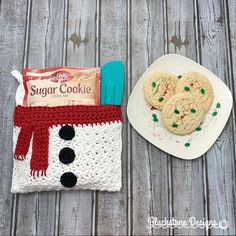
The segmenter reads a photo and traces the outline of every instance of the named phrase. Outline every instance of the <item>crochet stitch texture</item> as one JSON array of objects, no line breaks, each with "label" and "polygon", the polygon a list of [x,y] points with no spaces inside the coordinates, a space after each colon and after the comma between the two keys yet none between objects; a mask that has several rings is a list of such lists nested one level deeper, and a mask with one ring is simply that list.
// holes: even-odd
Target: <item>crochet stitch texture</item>
[{"label": "crochet stitch texture", "polygon": [[[119,106],[105,105],[103,106],[72,106],[50,107],[27,107],[17,106],[15,110],[14,121],[14,134],[13,136],[15,155],[12,186],[12,192],[27,192],[47,190],[56,190],[67,189],[59,179],[63,174],[71,172],[77,180],[76,184],[72,189],[94,189],[112,191],[118,191],[121,187],[121,149],[122,143],[121,139],[122,121],[121,109]],[[66,154],[74,153],[73,161],[68,164],[61,162],[59,156],[63,148],[74,150]],[[66,140],[60,137],[59,132],[66,125],[72,127],[75,133],[71,140]]]}]

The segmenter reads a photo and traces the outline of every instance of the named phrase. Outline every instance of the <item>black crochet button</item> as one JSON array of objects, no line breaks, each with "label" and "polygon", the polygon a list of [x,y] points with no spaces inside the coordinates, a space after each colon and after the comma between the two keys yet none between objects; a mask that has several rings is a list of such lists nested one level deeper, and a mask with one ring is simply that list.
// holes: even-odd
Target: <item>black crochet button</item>
[{"label": "black crochet button", "polygon": [[62,127],[59,132],[59,135],[62,139],[67,140],[71,140],[75,135],[75,131],[73,127],[69,125],[66,125]]},{"label": "black crochet button", "polygon": [[59,154],[59,160],[64,164],[69,164],[73,162],[75,158],[75,153],[73,149],[66,147],[62,149]]},{"label": "black crochet button", "polygon": [[76,185],[77,181],[77,177],[71,172],[67,172],[63,174],[60,179],[61,184],[65,187],[70,188],[74,187]]}]

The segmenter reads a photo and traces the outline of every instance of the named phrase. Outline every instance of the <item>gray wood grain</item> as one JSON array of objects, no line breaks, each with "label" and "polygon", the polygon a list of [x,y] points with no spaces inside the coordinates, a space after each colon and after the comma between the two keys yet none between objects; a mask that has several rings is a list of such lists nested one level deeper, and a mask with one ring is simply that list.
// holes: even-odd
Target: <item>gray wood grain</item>
[{"label": "gray wood grain", "polygon": [[[148,217],[152,215],[151,208],[152,210],[152,197],[150,175],[151,171],[150,166],[148,155],[148,145],[147,141],[143,138],[132,128],[131,131],[131,164],[132,168],[131,177],[131,187],[132,219],[132,234],[136,235],[138,234],[145,235],[150,234],[150,230],[146,226]],[[146,36],[147,38],[147,23],[148,15],[147,6],[145,1],[132,1],[131,4],[131,56],[132,65],[131,68],[131,85],[133,89],[137,81],[148,66],[147,53]]]},{"label": "gray wood grain", "polygon": [[[224,220],[229,220],[229,227],[227,230],[215,229],[210,230],[210,234],[215,235],[235,235],[235,176],[235,156],[234,151],[235,145],[233,137],[233,128],[232,124],[233,120],[231,116],[224,130],[210,150],[207,153],[207,166],[208,190],[209,218],[217,221]],[[201,46],[201,60],[202,64],[219,76],[228,86],[230,82],[228,68],[227,69],[228,62],[226,38],[226,30],[227,26],[225,20],[224,6],[222,1],[198,1],[199,19]]]},{"label": "gray wood grain", "polygon": [[[169,229],[164,230],[160,229],[152,231],[147,228],[148,222],[148,217],[153,216],[159,219],[169,218],[169,203],[171,191],[171,187],[168,183],[168,163],[167,154],[152,146],[133,129],[131,131],[131,159],[132,171],[131,188],[132,194],[131,198],[132,206],[132,233],[136,235],[152,234],[165,235],[169,233]],[[131,69],[132,87],[133,88],[140,77],[148,66],[157,58],[164,54],[164,41],[165,37],[163,25],[164,6],[162,1],[132,1],[131,6],[131,55],[130,55],[132,63]]]},{"label": "gray wood grain", "polygon": [[10,73],[13,69],[21,69],[24,50],[24,40],[25,22],[26,6],[25,1],[18,1],[6,2],[8,1],[1,2],[0,21],[0,68],[0,131],[0,203],[0,235],[11,235],[11,227],[12,223],[11,214],[13,206],[13,200],[14,196],[10,193],[12,169],[12,138],[13,118],[13,114],[15,102],[15,94],[17,83],[12,77]]},{"label": "gray wood grain", "polygon": [[[233,104],[232,115],[233,119],[234,139],[234,145],[235,147],[236,133],[236,121],[235,123],[236,116],[236,109],[235,105],[236,93],[236,17],[235,19],[234,14],[236,11],[236,2],[232,0],[228,1],[224,1],[225,13],[225,17],[226,23],[228,27],[226,28],[227,34],[226,33],[227,39],[227,46],[228,58],[229,78],[230,78],[229,85],[231,90],[233,94],[234,106]],[[236,156],[236,148],[234,148],[234,160]],[[236,212],[236,205],[234,205],[234,212]],[[236,199],[234,199],[235,203]],[[236,173],[235,176],[236,178]]]},{"label": "gray wood grain", "polygon": [[[236,19],[235,15],[236,9],[236,1],[232,0],[228,0],[230,1],[224,1],[225,9],[225,18],[227,21],[228,25],[227,35],[228,33],[228,38],[227,43],[228,41],[228,46],[229,66],[229,72],[232,74],[230,75],[231,81],[231,90],[234,94],[234,100],[235,102],[236,90]],[[233,110],[233,115],[235,115],[235,110]]]},{"label": "gray wood grain", "polygon": [[[235,14],[236,10],[236,1],[231,0],[229,1],[224,1],[225,18],[226,28],[227,49],[228,59],[229,79],[228,84],[233,94],[233,100],[234,102],[232,111],[233,127],[233,131],[234,137],[233,135],[234,153],[234,162],[235,164],[236,156],[236,144],[235,146],[236,140],[236,108],[235,104],[236,98],[236,18],[234,14]],[[235,222],[236,214],[236,204],[235,183],[233,189],[232,203],[230,205],[234,214],[233,217]],[[234,184],[235,182],[236,176],[235,168],[232,173],[232,180]],[[235,234],[235,225],[231,225],[230,228],[230,232],[234,232]]]},{"label": "gray wood grain", "polygon": [[[199,220],[203,219],[205,217],[204,210],[204,192],[203,169],[202,158],[198,158],[197,160],[189,161],[185,161],[172,157],[171,162],[173,201],[172,199],[173,217],[176,219],[188,221],[190,217],[194,217]],[[176,1],[172,0],[167,2],[167,17],[168,53],[175,53],[183,55],[195,60],[197,59],[196,50],[196,43],[194,15],[194,1]],[[204,235],[204,229],[199,228],[195,229],[191,228],[187,229],[181,228],[174,228],[174,235]]]},{"label": "gray wood grain", "polygon": [[[96,217],[95,233],[99,235],[126,235],[128,227],[127,226],[127,165],[127,127],[126,108],[127,98],[125,95],[122,109],[124,121],[122,139],[123,139],[122,158],[122,188],[121,192],[97,192]],[[127,55],[126,44],[127,30],[126,1],[124,0],[120,1],[110,0],[102,0],[100,3],[99,36],[99,61],[101,65],[110,60],[122,60],[125,64]]]},{"label": "gray wood grain", "polygon": [[[32,1],[32,5],[30,6],[31,12],[31,17],[29,20],[29,33],[30,37],[28,39],[28,55],[26,55],[26,66],[30,68],[42,68],[52,66],[60,65],[62,62],[63,29],[63,23],[64,5],[63,1]],[[34,193],[25,195],[21,193],[18,197],[16,213],[16,227],[15,231],[16,235],[29,235],[33,234],[48,235],[54,235],[56,227],[56,208],[57,201],[55,192],[47,193],[44,192],[40,193]]]},{"label": "gray wood grain", "polygon": [[[66,39],[66,55],[65,62],[67,66],[84,67],[94,67],[96,63],[96,17],[96,1],[90,0],[85,0],[83,1],[71,0],[67,6],[68,10],[67,23],[65,31],[67,32]],[[60,204],[59,227],[59,235],[91,235],[92,231],[93,205],[93,191],[67,191],[65,192],[61,192]]]},{"label": "gray wood grain", "polygon": [[[236,112],[235,109],[236,85],[236,17],[234,17],[234,14],[236,10],[236,1],[232,0],[228,1],[224,1],[225,9],[225,17],[226,23],[228,27],[226,28],[227,34],[226,32],[227,40],[227,46],[228,58],[229,78],[230,78],[229,85],[231,90],[233,94],[234,104],[232,113],[233,119],[235,121]],[[235,122],[233,122],[234,132],[234,142],[236,139],[236,124]],[[235,152],[236,154],[236,150],[234,150]]]}]

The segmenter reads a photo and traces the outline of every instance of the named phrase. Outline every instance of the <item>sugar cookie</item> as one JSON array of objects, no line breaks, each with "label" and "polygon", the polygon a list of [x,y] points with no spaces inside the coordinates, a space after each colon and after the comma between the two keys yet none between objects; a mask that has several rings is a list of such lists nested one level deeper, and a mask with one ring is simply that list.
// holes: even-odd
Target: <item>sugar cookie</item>
[{"label": "sugar cookie", "polygon": [[191,93],[194,97],[199,99],[201,102],[204,108],[205,112],[207,112],[210,108],[212,104],[214,96],[213,89],[211,84],[207,77],[197,72],[187,72],[180,78],[177,84],[176,89],[176,93],[183,93],[181,92],[187,93]]},{"label": "sugar cookie", "polygon": [[159,110],[162,110],[163,105],[164,105],[169,98],[175,93],[176,83],[177,85],[178,80],[177,76],[167,72],[155,72],[146,78],[144,82],[144,94],[147,101],[150,105]]},{"label": "sugar cookie", "polygon": [[162,112],[162,120],[165,127],[167,129],[171,132],[175,134],[181,135],[185,135],[190,133],[194,131],[201,123],[204,116],[204,109],[202,103],[189,93],[180,93],[175,95],[174,95],[167,101],[163,107]]}]

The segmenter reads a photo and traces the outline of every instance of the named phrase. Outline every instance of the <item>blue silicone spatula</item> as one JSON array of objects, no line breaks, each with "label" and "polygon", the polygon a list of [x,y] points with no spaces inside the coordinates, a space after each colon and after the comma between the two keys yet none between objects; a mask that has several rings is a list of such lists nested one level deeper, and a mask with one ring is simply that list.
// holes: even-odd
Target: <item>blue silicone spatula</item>
[{"label": "blue silicone spatula", "polygon": [[101,69],[101,73],[100,92],[100,102],[101,104],[105,104],[120,105],[122,102],[123,95],[124,89],[124,79],[125,81],[124,66],[122,62],[123,61],[110,61],[103,65]]}]

